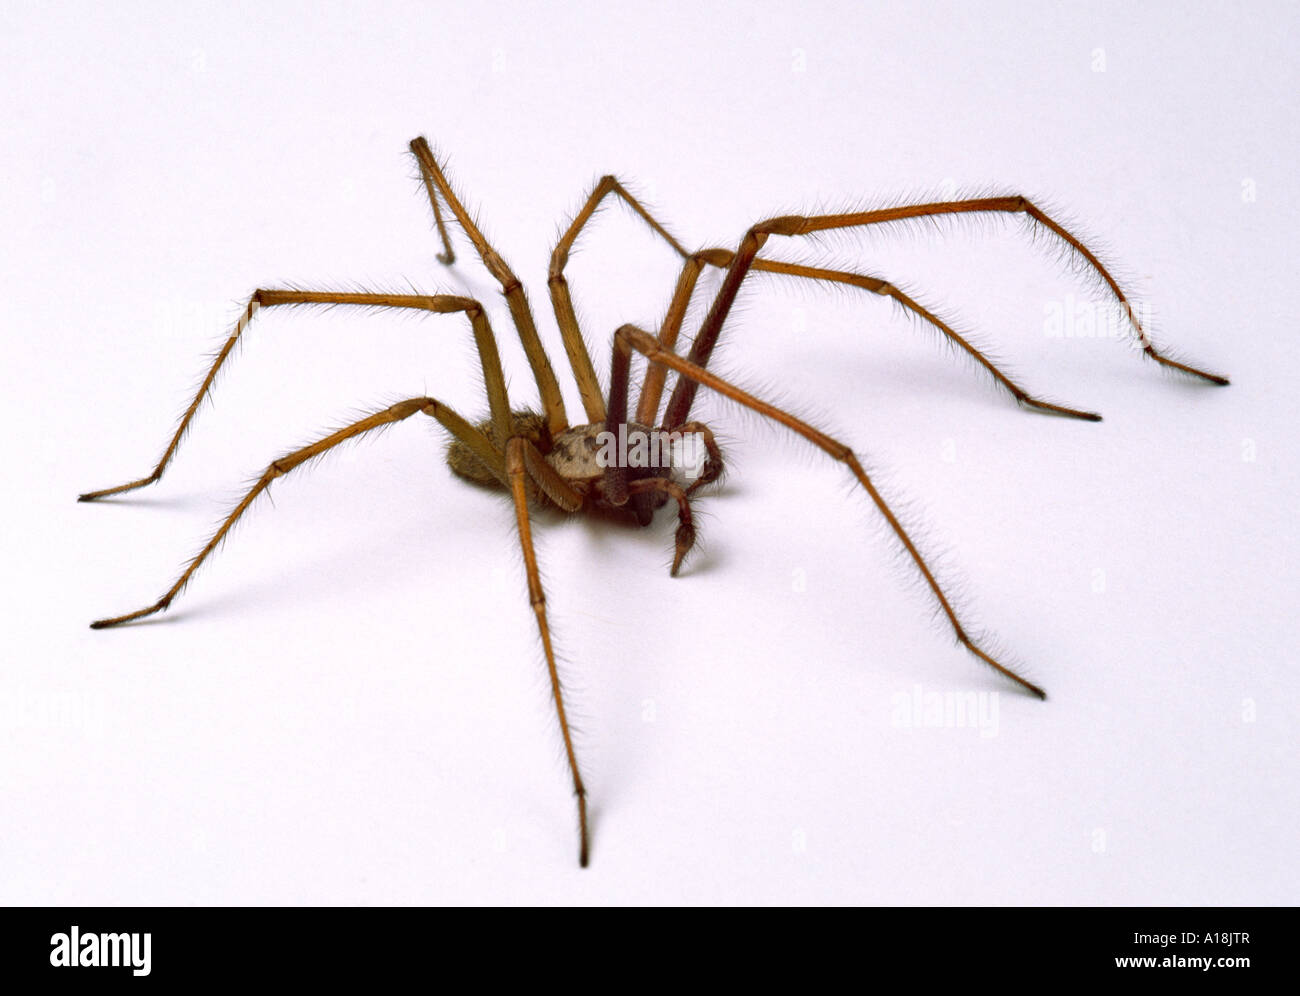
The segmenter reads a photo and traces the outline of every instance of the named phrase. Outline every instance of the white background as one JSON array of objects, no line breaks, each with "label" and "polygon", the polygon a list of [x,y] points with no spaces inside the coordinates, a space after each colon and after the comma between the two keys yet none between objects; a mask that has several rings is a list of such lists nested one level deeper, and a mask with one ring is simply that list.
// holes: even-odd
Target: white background
[{"label": "white background", "polygon": [[[0,17],[5,333],[4,637],[0,689],[0,903],[1294,903],[1296,899],[1296,253],[1295,6],[803,4],[503,5],[216,5],[207,10],[6,5]],[[74,497],[146,474],[247,295],[256,286],[448,290],[488,300],[519,404],[536,398],[495,285],[468,252],[446,272],[406,143],[420,133],[436,144],[489,236],[525,281],[557,368],[567,369],[544,289],[556,231],[603,172],[626,177],[688,246],[730,245],[762,217],[991,190],[1039,197],[1097,244],[1179,354],[1234,378],[1221,390],[1166,376],[1122,341],[1047,335],[1052,314],[1083,314],[1105,296],[1011,217],[804,244],[773,239],[771,253],[832,260],[890,278],[985,342],[1030,389],[1107,416],[1096,425],[1028,413],[877,297],[754,280],[718,353],[718,369],[830,430],[862,453],[961,595],[961,608],[1051,693],[1045,704],[1018,693],[959,650],[849,475],[807,445],[716,400],[702,405],[731,457],[726,487],[699,503],[704,549],[670,580],[671,513],[643,531],[542,515],[536,531],[593,809],[593,866],[578,870],[575,818],[507,501],[451,478],[434,424],[416,419],[276,483],[167,614],[135,627],[92,633],[86,623],[152,603],[265,463],[362,411],[428,392],[477,417],[485,408],[462,320],[338,311],[262,312],[162,483],[97,507]],[[602,378],[618,323],[657,324],[676,278],[675,257],[618,207],[600,215],[568,270]],[[913,696],[979,692],[996,725],[910,727]]]}]

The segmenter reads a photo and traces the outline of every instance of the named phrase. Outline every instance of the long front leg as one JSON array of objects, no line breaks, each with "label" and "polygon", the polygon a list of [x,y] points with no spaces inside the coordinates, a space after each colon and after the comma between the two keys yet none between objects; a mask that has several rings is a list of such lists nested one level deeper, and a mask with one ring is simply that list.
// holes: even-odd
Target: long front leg
[{"label": "long front leg", "polygon": [[[947,215],[978,213],[1022,213],[1049,231],[1082,260],[1102,280],[1125,311],[1144,354],[1165,367],[1218,386],[1228,385],[1228,379],[1170,358],[1155,347],[1119,284],[1097,257],[1080,240],[1024,197],[1012,196],[910,205],[874,211],[809,217],[790,215],[770,219],[753,226],[744,236],[689,354],[692,362],[706,368],[743,280],[754,266],[759,251],[771,235],[791,236]],[[665,426],[671,429],[687,420],[699,384],[688,378],[681,378],[676,385],[665,415]]]},{"label": "long front leg", "polygon": [[[585,791],[579,768],[566,710],[546,613],[546,599],[541,581],[532,537],[528,505],[527,481],[529,477],[529,464],[541,462],[526,439],[515,437],[508,442],[506,452],[506,466],[516,513],[517,526],[526,569],[530,600],[541,638],[560,730],[577,800],[580,838],[580,866],[588,865],[589,845]],[[532,477],[541,487],[546,485],[536,477]]]},{"label": "long front leg", "polygon": [[210,366],[196,394],[181,419],[155,468],[147,477],[114,487],[82,494],[78,501],[91,501],[143,487],[159,480],[175,455],[202,402],[209,392],[217,376],[257,312],[264,307],[296,305],[359,306],[368,308],[420,310],[439,314],[464,313],[470,321],[487,389],[491,414],[498,439],[505,440],[510,434],[512,423],[504,376],[493,332],[481,304],[473,299],[447,295],[419,295],[291,290],[259,289],[253,293],[235,328]]},{"label": "long front leg", "polygon": [[220,544],[233,526],[259,496],[269,488],[271,482],[345,441],[380,427],[402,421],[419,412],[429,414],[470,447],[504,480],[504,457],[479,430],[449,408],[431,397],[408,399],[371,415],[272,462],[223,522],[205,546],[190,562],[176,581],[157,602],[141,610],[92,622],[91,629],[102,629],[143,618],[168,608],[199,568]]},{"label": "long front leg", "polygon": [[[939,332],[956,348],[966,353],[1021,405],[1032,410],[1090,421],[1102,421],[1099,414],[1050,402],[1022,387],[994,363],[990,356],[945,321],[888,281],[869,274],[824,268],[759,257],[753,260],[752,271],[851,286],[890,298]],[[705,264],[726,269],[736,257],[732,251],[715,248],[692,254],[685,262],[672,300],[659,333],[659,344],[667,350],[673,350],[699,275]],[[656,424],[666,371],[662,364],[650,364],[644,380],[637,420],[643,424]]]},{"label": "long front leg", "polygon": [[1041,412],[1089,421],[1102,421],[1099,414],[1056,404],[1034,395],[1016,383],[996,365],[988,355],[950,325],[888,281],[871,275],[809,266],[760,258],[754,261],[753,270],[819,281],[849,285],[892,299],[942,334],[952,345],[966,353],[1021,405]]},{"label": "long front leg", "polygon": [[689,258],[687,251],[614,176],[606,175],[598,182],[582,208],[557,243],[552,254],[548,278],[548,287],[554,311],[578,386],[589,423],[598,424],[606,419],[605,406],[588,348],[580,330],[564,270],[576,239],[594,215],[601,202],[608,196],[616,196],[624,201],[645,223],[683,258]]},{"label": "long front leg", "polygon": [[501,287],[536,382],[551,434],[556,436],[568,427],[564,404],[556,376],[539,337],[534,319],[522,284],[501,256],[488,242],[454,192],[425,139],[419,136],[410,143],[410,148],[419,165],[421,175],[433,204],[440,231],[449,254],[450,250],[438,205],[438,197],[442,198],[473,245],[481,260]]},{"label": "long front leg", "polygon": [[760,414],[784,425],[821,449],[834,459],[846,465],[870,497],[916,566],[953,629],[958,641],[978,658],[1038,697],[1047,698],[1043,690],[997,660],[977,645],[961,624],[952,605],[926,561],[898,518],[881,495],[850,448],[779,408],[747,393],[689,360],[663,350],[654,337],[630,325],[625,325],[616,332],[616,355],[620,347],[635,349],[648,358],[662,363],[680,374],[680,380],[707,387]]}]

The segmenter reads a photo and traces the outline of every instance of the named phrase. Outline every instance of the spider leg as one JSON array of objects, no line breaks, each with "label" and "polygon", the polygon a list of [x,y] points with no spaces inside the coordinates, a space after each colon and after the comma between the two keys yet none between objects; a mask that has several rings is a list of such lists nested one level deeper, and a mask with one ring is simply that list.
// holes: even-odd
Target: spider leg
[{"label": "spider leg", "polygon": [[585,788],[581,777],[572,736],[568,721],[546,613],[545,596],[540,577],[531,531],[526,483],[529,478],[545,491],[549,488],[542,475],[536,473],[540,465],[549,467],[527,440],[516,436],[508,441],[505,457],[521,546],[525,563],[530,599],[541,637],[555,706],[577,800],[580,837],[580,866],[587,867],[589,847]]},{"label": "spider leg", "polygon": [[522,446],[522,457],[528,478],[547,498],[564,512],[571,513],[579,511],[583,507],[584,499],[555,468],[548,463],[531,440],[521,436],[516,439]]},{"label": "spider leg", "polygon": [[[706,264],[726,269],[736,254],[726,250],[706,250],[686,257],[667,311],[660,328],[659,341],[664,350],[673,351],[683,322],[701,272]],[[646,371],[637,410],[637,422],[646,425],[658,425],[658,410],[666,380],[667,368],[659,363],[651,362]]]},{"label": "spider leg", "polygon": [[581,209],[557,243],[553,251],[549,268],[548,287],[556,317],[589,423],[598,424],[606,419],[604,401],[587,346],[580,330],[564,270],[577,237],[592,218],[602,200],[612,194],[620,198],[657,234],[684,258],[689,258],[687,251],[614,176],[606,175],[598,182]]},{"label": "spider leg", "polygon": [[1047,698],[1044,691],[995,659],[976,644],[966,632],[946,595],[913,541],[874,485],[850,448],[779,408],[755,397],[715,375],[693,361],[663,350],[654,337],[630,324],[617,329],[615,340],[615,355],[635,349],[650,359],[660,361],[678,373],[681,380],[708,387],[736,402],[784,425],[848,467],[868,494],[919,570],[953,629],[959,642],[978,658],[1040,698]]},{"label": "spider leg", "polygon": [[[695,533],[686,498],[699,488],[718,479],[723,471],[722,455],[711,430],[701,422],[688,422],[674,430],[682,435],[697,435],[702,439],[705,450],[705,459],[700,475],[678,498],[680,525],[677,540],[677,551],[671,573],[675,576],[684,557],[694,543]],[[611,363],[611,381],[608,410],[605,420],[606,432],[616,437],[627,419],[629,392],[631,351],[616,338]],[[654,490],[666,491],[672,497],[678,497],[669,487],[658,485],[651,487],[635,487],[629,479],[626,467],[617,462],[604,470],[603,490],[605,499],[612,505],[619,506],[626,504],[630,495],[647,493]],[[638,509],[638,517],[645,513],[644,523],[648,523],[651,512],[647,509]],[[651,368],[663,365],[654,363],[652,357]],[[665,479],[674,488],[678,487],[669,479]]]},{"label": "spider leg", "polygon": [[[809,266],[782,261],[757,258],[752,263],[752,270],[853,286],[893,299],[932,326],[956,346],[968,354],[1023,406],[1046,413],[1094,421],[1102,420],[1099,414],[1055,404],[1035,396],[1014,382],[993,363],[991,359],[943,320],[889,282],[871,275]],[[726,269],[736,255],[727,249],[713,248],[687,256],[659,335],[659,343],[666,349],[673,350],[702,267],[706,264]],[[650,364],[645,378],[636,420],[643,424],[655,424],[666,375],[663,364]]]},{"label": "spider leg", "polygon": [[[1144,354],[1164,366],[1213,384],[1223,386],[1229,383],[1227,378],[1180,362],[1166,356],[1155,347],[1118,283],[1095,255],[1075,236],[1024,197],[1011,196],[909,205],[874,211],[813,217],[781,216],[757,223],[745,234],[689,354],[693,363],[706,367],[742,282],[754,265],[758,253],[771,235],[793,236],[942,215],[974,213],[1023,213],[1053,233],[1094,270],[1125,309]],[[670,430],[687,419],[699,383],[682,377],[676,384],[665,415],[665,424]]]},{"label": "spider leg", "polygon": [[482,262],[500,284],[539,390],[542,405],[548,420],[548,428],[554,437],[569,426],[556,376],[539,337],[534,319],[522,284],[497,251],[490,245],[453,191],[425,139],[417,136],[409,145],[420,167],[421,175],[433,204],[440,231],[446,246],[446,234],[438,207],[438,196],[442,198],[475,248]]},{"label": "spider leg", "polygon": [[782,261],[755,259],[753,270],[849,285],[891,298],[935,328],[956,346],[968,354],[1023,406],[1047,413],[1090,421],[1102,421],[1099,414],[1055,404],[1036,397],[1015,383],[1005,374],[979,349],[940,318],[888,281],[870,275],[801,265]]},{"label": "spider leg", "polygon": [[[491,413],[498,440],[509,438],[512,424],[504,377],[494,335],[482,306],[472,299],[447,295],[428,296],[399,294],[324,292],[320,291],[260,289],[254,292],[231,334],[215,358],[156,466],[147,477],[118,486],[79,495],[79,501],[90,501],[143,487],[159,480],[174,456],[200,405],[211,389],[217,375],[255,315],[263,307],[287,305],[348,305],[375,308],[412,309],[444,314],[463,312],[469,320],[479,355],[488,394]],[[503,485],[505,481],[503,470],[500,475]]]},{"label": "spider leg", "polygon": [[219,545],[233,526],[260,494],[268,489],[272,481],[349,439],[378,428],[402,421],[419,412],[430,415],[470,447],[505,478],[503,457],[482,432],[449,408],[433,398],[421,397],[400,402],[354,423],[272,462],[223,522],[205,546],[188,564],[178,579],[156,603],[142,610],[93,622],[91,628],[102,629],[139,619],[167,609],[202,564]]}]

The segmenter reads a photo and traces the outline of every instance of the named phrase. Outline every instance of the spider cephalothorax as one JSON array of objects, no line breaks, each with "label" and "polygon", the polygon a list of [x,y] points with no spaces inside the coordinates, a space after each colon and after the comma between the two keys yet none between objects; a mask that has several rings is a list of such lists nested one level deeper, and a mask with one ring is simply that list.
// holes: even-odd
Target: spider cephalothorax
[{"label": "spider cephalothorax", "polygon": [[[672,571],[675,575],[696,540],[690,504],[695,491],[721,475],[722,457],[707,426],[689,420],[695,396],[701,385],[788,428],[845,466],[869,497],[921,575],[961,646],[1030,693],[1045,698],[1043,690],[986,652],[966,631],[933,572],[850,448],[789,413],[740,389],[707,368],[740,286],[753,270],[815,282],[845,285],[892,298],[969,356],[1020,404],[1032,410],[1093,421],[1101,416],[1045,401],[1015,383],[984,354],[942,320],[888,281],[874,275],[763,258],[758,254],[771,236],[792,237],[949,215],[1020,214],[1059,241],[1101,280],[1125,311],[1142,354],[1163,366],[1206,384],[1227,385],[1227,379],[1170,358],[1155,347],[1115,279],[1083,243],[1026,198],[1017,195],[915,204],[848,214],[774,217],[749,227],[734,251],[715,247],[690,253],[611,175],[601,179],[553,251],[547,284],[556,320],[586,415],[585,424],[570,425],[555,374],[538,333],[522,284],[480,232],[453,191],[424,138],[411,142],[444,249],[438,260],[450,266],[455,259],[441,208],[447,206],[502,290],[539,394],[540,411],[511,409],[494,335],[479,301],[459,296],[260,289],[253,293],[152,473],[145,478],[80,496],[86,502],[159,481],[218,372],[260,308],[312,304],[412,310],[463,316],[474,338],[486,386],[490,416],[475,425],[434,397],[417,397],[391,405],[272,462],[164,596],[145,609],[91,623],[94,628],[112,627],[166,609],[253,501],[279,477],[349,439],[422,413],[436,419],[452,436],[447,461],[460,477],[511,492],[530,594],[578,807],[581,865],[588,862],[586,795],[566,713],[531,531],[530,502],[548,504],[569,513],[620,511],[644,526],[659,506],[675,502],[679,521]],[[620,198],[681,257],[682,271],[657,336],[626,324],[615,332],[608,396],[602,392],[577,320],[564,272],[573,244],[602,201],[610,195]],[[725,276],[686,357],[674,349],[700,274],[706,266],[725,269]],[[648,359],[635,412],[630,410],[631,356],[635,351]],[[697,460],[665,458],[674,444],[693,444]],[[660,412],[668,371],[677,374],[672,396]]]}]

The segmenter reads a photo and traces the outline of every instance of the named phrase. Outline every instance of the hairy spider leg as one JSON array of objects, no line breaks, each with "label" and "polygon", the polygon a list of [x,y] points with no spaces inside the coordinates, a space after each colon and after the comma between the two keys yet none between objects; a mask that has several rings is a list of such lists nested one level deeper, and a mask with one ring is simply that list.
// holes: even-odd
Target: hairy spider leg
[{"label": "hairy spider leg", "polygon": [[526,483],[529,478],[566,511],[576,511],[583,501],[545,461],[529,440],[516,436],[507,442],[505,458],[516,515],[517,527],[526,569],[530,598],[543,646],[553,697],[578,806],[580,845],[579,861],[582,867],[588,866],[589,848],[586,796],[567,715],[546,613],[546,603],[531,532]]},{"label": "hairy spider leg", "polygon": [[[1022,406],[1037,411],[1088,421],[1101,421],[1101,416],[1094,412],[1063,406],[1035,396],[1014,381],[995,364],[991,358],[945,321],[887,280],[851,270],[829,269],[758,257],[753,264],[754,271],[829,283],[840,283],[895,300],[913,314],[929,324],[977,363]],[[734,252],[716,248],[699,255],[715,267],[729,267]],[[677,336],[674,331],[667,345],[670,349]],[[664,333],[659,333],[659,343],[664,346]],[[677,322],[681,321],[680,315],[675,315]]]},{"label": "hairy spider leg", "polygon": [[[589,423],[598,424],[607,418],[604,401],[585,340],[580,330],[564,270],[577,237],[591,219],[603,199],[612,194],[622,199],[645,223],[683,258],[689,258],[687,251],[614,176],[608,175],[601,178],[553,250],[548,277],[548,287],[556,317]],[[642,423],[652,425],[653,420]]]},{"label": "hairy spider leg", "polygon": [[[660,327],[659,341],[664,350],[673,351],[699,278],[706,264],[725,269],[735,255],[728,250],[706,250],[689,255],[685,259],[666,313]],[[659,407],[666,381],[667,367],[660,363],[652,362],[647,365],[637,409],[637,422],[646,425],[657,425]]]},{"label": "hairy spider leg", "polygon": [[[752,226],[740,243],[689,354],[691,362],[706,367],[743,280],[756,265],[757,254],[771,235],[799,236],[817,232],[873,225],[923,217],[969,213],[1022,213],[1048,229],[1088,263],[1108,287],[1119,303],[1124,306],[1144,354],[1164,366],[1215,385],[1228,385],[1228,379],[1169,358],[1159,351],[1151,341],[1118,283],[1095,255],[1077,238],[1023,196],[1009,196],[911,205],[866,212],[808,217],[791,215],[772,218]],[[678,378],[663,421],[670,430],[687,420],[699,383],[689,378]]]},{"label": "hairy spider leg", "polygon": [[[235,328],[215,358],[156,466],[147,477],[118,486],[79,495],[79,501],[90,501],[136,489],[158,481],[170,463],[202,402],[211,389],[218,373],[260,308],[287,305],[347,305],[374,308],[414,309],[443,314],[464,313],[468,319],[474,336],[488,393],[492,419],[500,440],[508,438],[512,423],[504,376],[494,336],[482,305],[473,299],[446,295],[431,296],[371,293],[343,293],[320,291],[259,289],[253,293]],[[494,463],[488,462],[504,486],[506,481],[502,456],[499,452]]]},{"label": "hairy spider leg", "polygon": [[[868,274],[816,267],[759,257],[753,260],[752,270],[818,281],[848,285],[891,298],[936,329],[956,347],[966,352],[1024,407],[1052,414],[1092,421],[1101,421],[1100,414],[1055,404],[1035,396],[1017,384],[982,351],[943,320],[886,280]],[[659,344],[670,350],[674,348],[700,273],[705,265],[727,269],[736,255],[730,250],[714,248],[697,252],[686,259],[659,334]],[[649,365],[636,418],[643,424],[656,424],[667,369],[658,363]]]},{"label": "hairy spider leg", "polygon": [[142,618],[166,609],[212,552],[217,548],[233,526],[260,494],[267,490],[273,481],[345,441],[375,429],[405,420],[420,411],[436,419],[456,437],[472,448],[485,462],[504,468],[504,458],[481,431],[445,405],[430,397],[419,397],[400,402],[336,431],[316,442],[296,450],[272,462],[223,522],[201,551],[191,560],[177,580],[157,602],[146,608],[120,616],[93,621],[90,628],[103,629]]},{"label": "hairy spider leg", "polygon": [[[604,422],[606,415],[589,353],[579,328],[563,271],[576,238],[605,197],[613,194],[623,199],[652,230],[666,241],[683,259],[683,267],[660,332],[660,344],[671,350],[674,346],[701,271],[705,265],[726,269],[732,262],[736,254],[721,247],[689,253],[613,175],[601,179],[553,251],[549,281],[552,303],[590,423]],[[1102,419],[1095,413],[1058,405],[1032,395],[999,370],[992,360],[944,321],[887,281],[870,275],[757,258],[752,262],[755,270],[853,286],[891,298],[927,322],[969,355],[1022,405],[1048,413],[1094,421]],[[636,419],[643,425],[655,425],[667,371],[661,364],[650,364],[644,379]]]},{"label": "hairy spider leg", "polygon": [[958,641],[978,658],[1038,697],[1047,698],[1044,690],[1002,664],[976,644],[961,624],[951,604],[927,563],[897,517],[876,488],[849,447],[770,403],[760,400],[712,373],[693,361],[664,350],[653,336],[631,325],[624,325],[616,331],[616,342],[637,350],[650,359],[658,360],[678,373],[680,379],[705,386],[748,408],[785,426],[817,446],[837,461],[847,466],[865,490],[919,570],[953,629]]},{"label": "hairy spider leg", "polygon": [[446,234],[437,205],[440,195],[473,245],[484,265],[500,284],[538,388],[541,402],[553,437],[568,427],[564,404],[556,376],[538,334],[535,322],[522,284],[501,256],[488,242],[455,194],[435,158],[425,138],[421,136],[411,141],[410,148],[418,163],[425,186],[433,203],[440,234],[445,241]]}]

